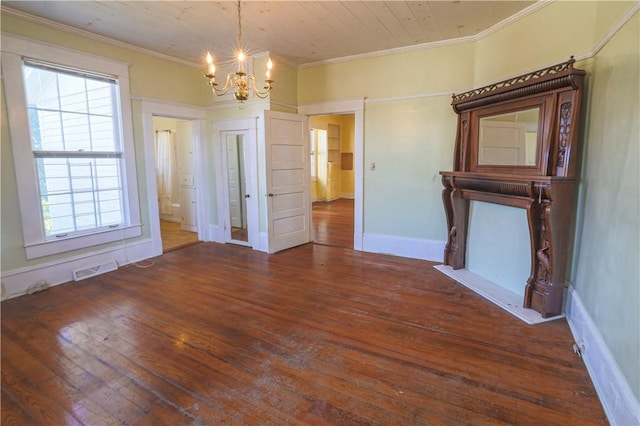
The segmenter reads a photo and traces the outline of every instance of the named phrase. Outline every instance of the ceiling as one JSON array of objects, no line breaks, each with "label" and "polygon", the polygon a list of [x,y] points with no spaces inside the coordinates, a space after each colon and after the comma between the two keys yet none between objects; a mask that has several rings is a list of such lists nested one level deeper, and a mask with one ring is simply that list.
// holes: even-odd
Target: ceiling
[{"label": "ceiling", "polygon": [[[439,1],[242,1],[242,24],[244,45],[250,54],[269,51],[295,66],[463,37],[472,37],[531,6],[536,1]],[[2,0],[2,11],[23,16],[23,12],[159,53],[193,64],[200,64],[209,49],[218,63],[230,60],[238,37],[237,14],[237,3],[232,1],[22,1]]]}]

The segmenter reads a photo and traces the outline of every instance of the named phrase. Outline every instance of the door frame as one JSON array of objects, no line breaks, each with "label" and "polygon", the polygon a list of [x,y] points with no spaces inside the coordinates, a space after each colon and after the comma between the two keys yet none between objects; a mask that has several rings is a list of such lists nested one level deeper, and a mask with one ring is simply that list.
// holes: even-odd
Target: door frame
[{"label": "door frame", "polygon": [[355,188],[354,199],[354,233],[353,246],[354,250],[363,251],[363,215],[364,193],[364,181],[363,177],[364,167],[364,98],[324,102],[301,105],[298,106],[298,114],[309,116],[325,115],[354,114],[354,184]]},{"label": "door frame", "polygon": [[[213,142],[216,183],[216,200],[218,223],[216,241],[244,245],[258,249],[260,240],[259,233],[258,173],[257,144],[257,117],[248,119],[218,120],[213,122]],[[247,185],[246,192],[252,196],[246,200],[247,212],[248,242],[232,240],[229,213],[229,201],[226,187],[227,175],[226,149],[223,152],[225,138],[223,136],[230,133],[243,134],[244,153],[243,158]]]},{"label": "door frame", "polygon": [[[194,154],[202,151],[205,132],[205,111],[201,108],[192,107],[185,105],[149,100],[141,100],[143,123],[144,147],[144,156],[148,211],[152,250],[151,257],[163,254],[160,225],[159,207],[157,202],[158,194],[156,179],[155,139],[153,117],[158,116],[193,122],[193,142]],[[204,158],[194,160],[194,179],[196,187],[196,215],[198,239],[206,242],[206,228],[204,195],[207,191],[202,173],[205,169]]]}]

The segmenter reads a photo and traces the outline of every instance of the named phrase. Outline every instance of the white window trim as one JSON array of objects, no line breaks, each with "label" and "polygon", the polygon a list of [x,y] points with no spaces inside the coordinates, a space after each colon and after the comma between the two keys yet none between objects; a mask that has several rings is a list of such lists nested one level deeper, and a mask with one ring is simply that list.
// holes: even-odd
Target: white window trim
[{"label": "white window trim", "polygon": [[[26,258],[31,259],[116,241],[141,235],[140,213],[137,182],[129,83],[128,64],[35,41],[8,35],[2,33],[2,73],[15,168]],[[30,139],[30,133],[22,69],[23,57],[31,58],[62,65],[115,76],[118,80],[120,109],[120,127],[124,164],[123,173],[125,226],[83,235],[78,235],[52,241],[46,239],[42,223],[37,174]]]}]

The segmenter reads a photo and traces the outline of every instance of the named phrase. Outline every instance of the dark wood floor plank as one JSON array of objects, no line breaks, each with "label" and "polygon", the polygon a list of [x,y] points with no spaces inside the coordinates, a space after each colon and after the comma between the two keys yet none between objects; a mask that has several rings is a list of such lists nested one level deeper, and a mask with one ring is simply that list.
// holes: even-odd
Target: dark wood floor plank
[{"label": "dark wood floor plank", "polygon": [[342,198],[328,202],[314,202],[312,206],[312,241],[317,244],[348,248],[353,248],[354,234],[354,200]]},{"label": "dark wood floor plank", "polygon": [[57,404],[52,395],[44,391],[38,386],[33,385],[26,380],[12,364],[19,363],[19,359],[11,363],[5,360],[2,364],[1,381],[2,392],[14,403],[13,408],[19,407],[20,412],[15,411],[11,411],[11,406],[2,406],[3,417],[6,415],[17,416],[21,414],[33,420],[33,424],[37,424],[50,425],[63,423],[71,425],[78,425],[82,424],[72,410],[68,410]]},{"label": "dark wood floor plank", "polygon": [[0,393],[0,405],[1,409],[0,424],[7,426],[21,426],[34,424],[35,420],[27,415],[21,406],[12,400],[4,389]]},{"label": "dark wood floor plank", "polygon": [[[7,417],[38,418],[38,406],[53,407],[52,413],[72,413],[75,405],[81,408],[72,418],[84,424],[113,421],[130,424],[496,424],[606,424],[605,417],[581,360],[572,353],[570,332],[564,319],[530,327],[433,270],[430,262],[366,253],[324,245],[307,245],[273,255],[235,246],[205,243],[164,254],[149,268],[124,267],[114,272],[2,303],[2,342],[15,349],[3,355],[3,384],[10,385],[2,398],[9,400]],[[57,399],[45,395],[23,396],[38,390],[29,384],[39,379]],[[16,369],[21,357],[28,361]],[[29,365],[42,365],[29,373]]]}]

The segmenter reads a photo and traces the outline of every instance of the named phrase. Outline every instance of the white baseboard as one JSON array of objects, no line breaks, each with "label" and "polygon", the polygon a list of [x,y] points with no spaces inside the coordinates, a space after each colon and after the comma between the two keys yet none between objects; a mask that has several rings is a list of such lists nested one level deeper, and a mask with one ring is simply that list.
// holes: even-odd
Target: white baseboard
[{"label": "white baseboard", "polygon": [[258,247],[253,247],[254,250],[257,250],[263,252],[268,253],[268,233],[266,232],[260,232],[259,235],[259,240]]},{"label": "white baseboard", "polygon": [[367,233],[363,235],[363,244],[362,251],[385,254],[431,261],[438,262],[442,262],[444,254],[445,241],[413,238]]},{"label": "white baseboard", "polygon": [[210,224],[207,228],[207,241],[222,243],[226,242],[225,241],[224,229],[223,228],[216,225]]},{"label": "white baseboard", "polygon": [[8,299],[26,294],[28,289],[35,284],[45,281],[49,286],[53,286],[68,282],[73,280],[73,271],[78,269],[94,267],[96,265],[114,261],[121,266],[147,259],[154,256],[154,244],[152,239],[146,239],[100,250],[55,261],[8,271],[3,271],[1,277],[3,292],[2,300]]},{"label": "white baseboard", "polygon": [[567,319],[574,338],[582,353],[582,357],[611,426],[612,425],[627,426],[640,425],[640,405],[598,330],[574,289],[570,285],[568,294],[567,309]]}]

